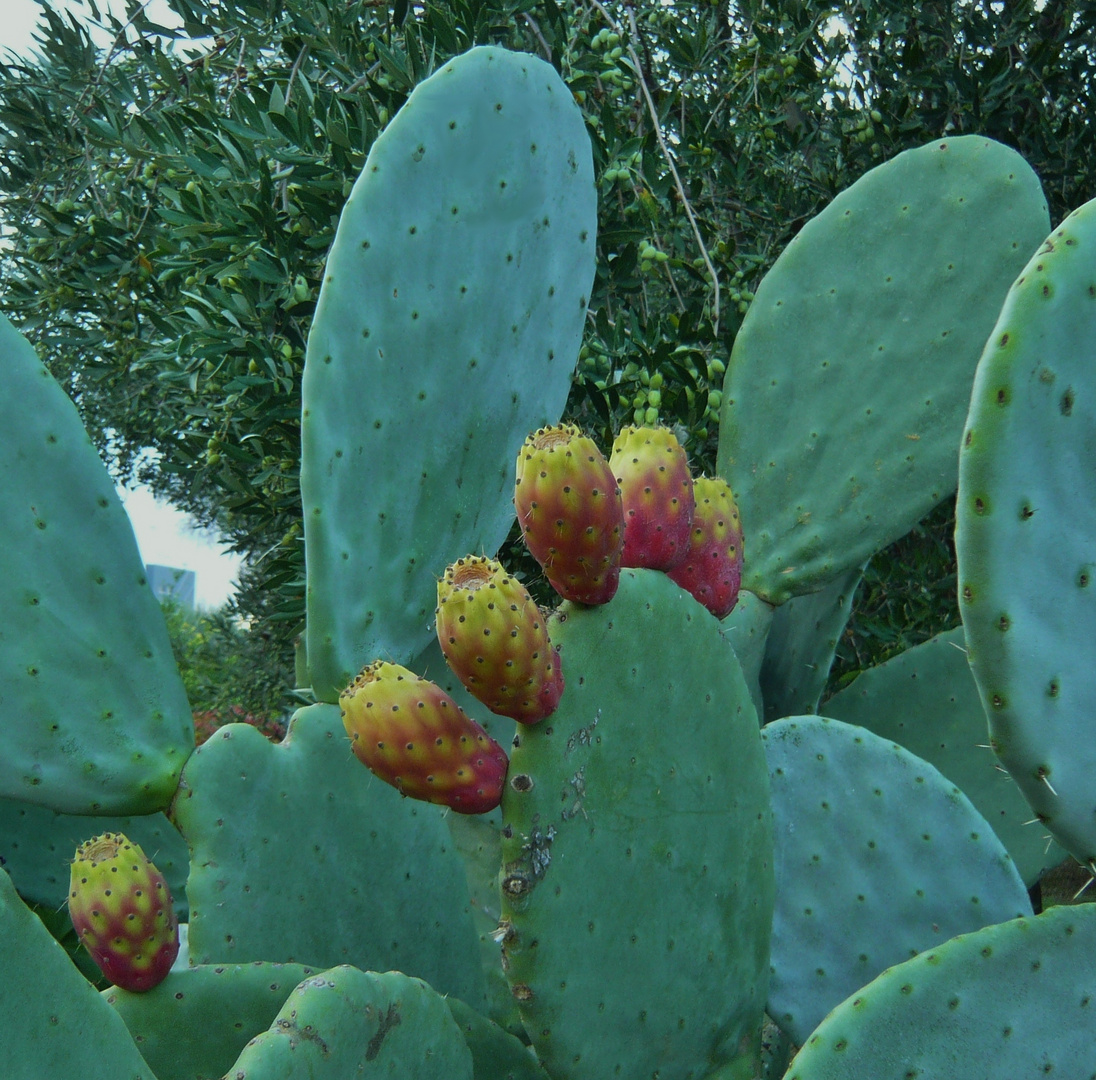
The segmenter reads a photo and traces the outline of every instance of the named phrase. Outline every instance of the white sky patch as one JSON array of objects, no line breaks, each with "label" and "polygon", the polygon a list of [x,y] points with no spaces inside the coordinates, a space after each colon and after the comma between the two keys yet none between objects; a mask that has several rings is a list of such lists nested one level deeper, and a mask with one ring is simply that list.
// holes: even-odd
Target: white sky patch
[{"label": "white sky patch", "polygon": [[[33,33],[39,21],[42,7],[40,0],[0,0],[3,11],[0,20],[0,55],[7,59],[9,50],[28,58],[35,48]],[[176,26],[180,24],[178,17],[171,12],[163,0],[151,0],[145,5],[147,14],[152,21],[165,26]],[[99,7],[102,12],[109,11],[124,24],[127,19],[124,0],[98,0]],[[91,11],[79,0],[53,0],[52,6],[59,11],[71,10],[90,19]],[[108,46],[113,38],[106,31],[93,33],[94,39],[103,46]]]},{"label": "white sky patch", "polygon": [[189,516],[160,500],[144,487],[132,489],[119,488],[118,493],[131,520],[143,561],[195,572],[196,606],[208,610],[219,608],[234,591],[242,560],[218,541],[216,536],[197,527]]}]

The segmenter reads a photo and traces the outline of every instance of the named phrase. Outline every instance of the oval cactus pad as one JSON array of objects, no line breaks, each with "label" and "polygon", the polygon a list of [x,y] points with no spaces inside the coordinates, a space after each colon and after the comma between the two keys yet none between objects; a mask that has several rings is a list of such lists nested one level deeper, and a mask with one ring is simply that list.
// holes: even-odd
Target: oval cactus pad
[{"label": "oval cactus pad", "polygon": [[173,656],[162,613],[149,586],[131,526],[108,473],[83,428],[74,405],[39,360],[32,346],[0,315],[0,517],[5,529],[4,564],[0,579],[0,686],[0,796],[35,802],[71,814],[148,814],[163,809],[172,798],[182,766],[194,745],[193,719]]},{"label": "oval cactus pad", "polygon": [[822,710],[832,718],[867,728],[878,736],[893,741],[932,764],[970,799],[1008,850],[1026,884],[1032,885],[1044,871],[1061,862],[1066,854],[1046,835],[1013,779],[999,766],[988,744],[986,717],[966,656],[961,626],[902,652],[887,662],[861,672],[852,684],[826,701]]},{"label": "oval cactus pad", "polygon": [[792,1062],[785,1080],[912,1080],[1015,1080],[1052,1077],[1056,1080],[1090,1080],[1096,1073],[1096,1041],[1093,1037],[1092,1009],[1096,1007],[1096,904],[1056,907],[1038,916],[1017,919],[954,938],[891,969],[846,1000],[826,1018]]},{"label": "oval cactus pad", "polygon": [[905,152],[863,176],[799,231],[762,282],[735,341],[724,384],[718,467],[733,489],[745,532],[743,586],[775,604],[817,588],[904,534],[955,487],[957,449],[977,359],[1011,282],[1050,228],[1045,201],[1036,175],[1015,151],[982,137],[964,135]]},{"label": "oval cactus pad", "polygon": [[772,942],[773,971],[767,1013],[800,1045],[831,1009],[886,968],[963,932],[1032,912],[1028,894],[1006,850],[966,797],[925,761],[861,728],[816,715],[779,720],[762,730],[772,789],[777,893]]},{"label": "oval cactus pad", "polygon": [[1014,284],[980,361],[961,452],[956,536],[961,610],[972,668],[989,720],[991,743],[1044,826],[1073,855],[1096,873],[1096,367],[1096,200],[1075,211],[1049,237]]},{"label": "oval cactus pad", "polygon": [[406,799],[372,775],[353,757],[338,707],[320,703],[296,712],[284,743],[274,745],[246,723],[223,726],[195,752],[185,771],[172,813],[191,849],[189,948],[192,964],[235,963],[264,960],[321,967],[349,961],[363,968],[400,968],[429,980],[440,992],[454,993],[477,1005],[484,999],[478,945],[470,911],[464,868],[438,807]]},{"label": "oval cactus pad", "polygon": [[768,784],[755,711],[735,657],[715,618],[660,571],[625,569],[614,600],[593,609],[565,603],[553,622],[552,633],[568,675],[559,708],[551,717],[517,733],[503,804],[502,942],[504,967],[530,1039],[554,1080],[657,1076],[664,1080],[697,1080],[735,1059],[757,1040],[766,991],[772,904],[772,857]]},{"label": "oval cactus pad", "polygon": [[362,666],[379,657],[405,665],[428,644],[438,579],[447,565],[468,552],[494,553],[512,524],[513,462],[527,432],[559,418],[569,390],[594,272],[596,201],[590,141],[571,93],[550,64],[529,55],[482,46],[454,59],[417,87],[375,145],[342,213],[311,330],[303,386],[301,489],[305,515],[309,660],[316,694],[331,702]]}]

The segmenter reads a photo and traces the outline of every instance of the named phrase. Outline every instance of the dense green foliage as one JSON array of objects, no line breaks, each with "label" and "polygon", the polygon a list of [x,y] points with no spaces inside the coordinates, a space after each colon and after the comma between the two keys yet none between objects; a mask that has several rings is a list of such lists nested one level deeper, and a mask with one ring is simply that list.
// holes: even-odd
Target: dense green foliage
[{"label": "dense green foliage", "polygon": [[[1042,177],[1055,221],[1094,193],[1088,139],[1096,5],[1085,2],[804,4],[798,1],[690,4],[497,0],[381,4],[364,0],[170,0],[182,28],[157,27],[137,5],[124,26],[88,1],[87,17],[46,10],[37,60],[0,65],[0,197],[11,244],[2,262],[2,309],[31,339],[80,408],[85,424],[120,478],[138,476],[229,539],[252,563],[237,609],[258,621],[285,666],[304,611],[298,485],[300,379],[306,338],[325,258],[343,200],[373,140],[417,83],[450,56],[478,43],[495,43],[550,58],[583,107],[593,142],[600,192],[598,275],[568,413],[608,444],[610,430],[634,418],[675,424],[697,469],[712,467],[722,372],[753,286],[804,221],[874,164],[910,146],[947,134],[982,132],[1018,148]],[[837,678],[956,622],[949,514],[942,509],[921,531],[873,561],[835,672]],[[87,19],[106,25],[112,44],[106,51],[93,44]]]}]

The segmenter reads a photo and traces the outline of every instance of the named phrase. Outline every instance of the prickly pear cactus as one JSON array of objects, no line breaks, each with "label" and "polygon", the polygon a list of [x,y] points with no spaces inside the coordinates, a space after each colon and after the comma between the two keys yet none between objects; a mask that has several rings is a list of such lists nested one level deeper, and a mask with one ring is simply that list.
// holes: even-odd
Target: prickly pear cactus
[{"label": "prickly pear cactus", "polygon": [[171,799],[183,764],[194,744],[193,721],[159,608],[147,582],[130,523],[107,472],[85,432],[73,404],[38,359],[32,346],[0,315],[0,518],[5,528],[4,569],[0,576],[0,609],[5,612],[0,647],[0,796],[33,802],[70,814],[148,814],[164,808]]},{"label": "prickly pear cactus", "polygon": [[558,712],[539,724],[518,732],[503,802],[502,945],[507,977],[538,1056],[555,1080],[658,1075],[665,1080],[699,1078],[724,1065],[735,1075],[750,1076],[768,980],[768,945],[772,913],[772,842],[767,779],[754,708],[734,657],[714,618],[661,572],[622,570],[616,598],[599,608],[564,604],[551,628],[569,678]]},{"label": "prickly pear cactus", "polygon": [[1015,151],[984,137],[964,135],[910,150],[870,171],[804,226],[763,280],[734,344],[724,383],[718,470],[732,485],[746,534],[743,586],[775,605],[821,586],[904,534],[955,487],[957,450],[975,365],[1010,283],[1050,227],[1037,176]]},{"label": "prickly pear cactus", "polygon": [[527,431],[558,418],[567,398],[594,271],[596,204],[590,143],[573,97],[552,66],[532,56],[480,46],[448,62],[421,84],[375,143],[342,214],[311,331],[303,382],[301,489],[305,515],[309,662],[316,695],[331,702],[363,665],[379,657],[405,665],[428,644],[437,580],[447,564],[469,551],[495,552],[512,524],[512,462]]},{"label": "prickly pear cactus", "polygon": [[961,449],[956,529],[961,609],[971,666],[989,720],[990,742],[1043,825],[1072,855],[1096,873],[1096,810],[1093,795],[1096,766],[1096,649],[1096,488],[1092,466],[1096,432],[1096,384],[1091,357],[1096,346],[1096,202],[1089,202],[1069,216],[1046,240],[1015,281],[979,364]]}]

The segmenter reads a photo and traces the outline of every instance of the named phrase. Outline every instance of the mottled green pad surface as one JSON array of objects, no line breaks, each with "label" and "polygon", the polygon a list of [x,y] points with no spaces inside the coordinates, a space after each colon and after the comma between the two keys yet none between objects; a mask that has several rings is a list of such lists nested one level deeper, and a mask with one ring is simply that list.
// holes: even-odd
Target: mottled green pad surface
[{"label": "mottled green pad surface", "polygon": [[139,845],[164,876],[172,893],[177,917],[184,922],[187,917],[185,885],[189,867],[187,846],[177,830],[162,813],[142,817],[110,818],[60,814],[45,807],[10,799],[0,799],[0,863],[11,876],[21,896],[29,902],[56,908],[65,904],[70,882],[70,865],[79,844],[105,832],[120,832]]},{"label": "mottled green pad surface", "polygon": [[782,717],[816,712],[820,697],[826,685],[838,642],[848,622],[855,594],[863,573],[863,566],[858,566],[839,577],[817,592],[794,597],[775,609],[759,677],[760,688],[764,704],[763,721],[768,722]]},{"label": "mottled green pad surface", "polygon": [[558,709],[549,719],[519,732],[503,800],[503,949],[507,976],[537,1054],[555,1080],[658,1075],[663,1080],[703,1077],[757,1042],[767,985],[772,896],[772,841],[767,778],[755,711],[731,647],[711,615],[664,575],[650,570],[624,570],[615,599],[600,608],[563,604],[552,625],[568,681]]},{"label": "mottled green pad surface", "polygon": [[983,1080],[1089,1080],[1096,1076],[1096,1043],[1093,1011],[1096,1007],[1096,904],[1054,908],[1038,916],[1014,920],[953,939],[893,968],[843,1002],[818,1028],[791,1064],[785,1080]]},{"label": "mottled green pad surface", "polygon": [[147,582],[130,523],[107,472],[85,432],[73,404],[38,359],[32,346],[0,315],[0,521],[3,532],[3,559],[0,571],[0,686],[0,796],[39,803],[65,813],[148,814],[167,806],[194,741],[193,722],[159,607]]},{"label": "mottled green pad surface", "polygon": [[317,968],[350,961],[363,968],[399,968],[478,1005],[483,994],[477,938],[471,917],[464,870],[438,807],[401,798],[395,789],[375,778],[353,757],[337,706],[315,705],[295,713],[285,742],[272,744],[248,724],[224,726],[195,752],[185,771],[173,814],[191,849],[190,902],[190,956],[194,964],[241,963],[257,960],[305,963]]},{"label": "mottled green pad surface", "polygon": [[344,209],[310,335],[303,386],[301,490],[305,513],[310,667],[317,696],[331,701],[362,665],[380,657],[406,665],[428,642],[436,599],[435,582],[448,564],[468,553],[495,552],[513,521],[512,495],[517,452],[528,432],[559,417],[569,391],[594,271],[597,202],[590,145],[580,110],[553,66],[533,56],[483,46],[451,60],[420,85],[376,142]]},{"label": "mottled green pad surface", "polygon": [[1069,216],[1029,262],[1013,286],[978,367],[961,455],[956,527],[961,609],[972,668],[988,715],[992,744],[1048,831],[1077,859],[1096,868],[1096,468],[1096,202],[1089,202]]},{"label": "mottled green pad surface", "polygon": [[157,1080],[132,1041],[123,1022],[76,969],[65,952],[17,895],[8,875],[0,869],[0,999],[5,1023],[0,1055],[5,1080],[36,1080],[77,1077],[81,1080]]},{"label": "mottled green pad surface", "polygon": [[927,762],[859,727],[814,715],[780,720],[762,730],[772,789],[777,897],[773,926],[769,1014],[800,1045],[831,1008],[890,966],[961,933],[1031,912],[1029,896],[1006,850],[966,797]]},{"label": "mottled green pad surface", "polygon": [[424,983],[395,971],[381,974],[340,966],[304,980],[290,995],[269,1030],[250,1041],[227,1075],[236,1080],[354,1080],[398,1076],[424,1080],[473,1080],[472,1056],[443,998]]},{"label": "mottled green pad surface", "polygon": [[823,709],[827,716],[866,728],[930,762],[971,800],[1010,853],[1025,883],[1032,885],[1044,871],[1060,863],[1066,854],[1048,838],[1014,781],[1000,768],[988,745],[986,716],[967,661],[961,626],[904,652],[884,664],[862,672],[851,685],[825,702]]},{"label": "mottled green pad surface", "polygon": [[752,702],[759,718],[763,715],[764,707],[759,679],[765,653],[767,637],[772,625],[775,610],[772,606],[746,590],[741,590],[735,608],[720,624],[722,631],[731,644],[750,692]]},{"label": "mottled green pad surface", "polygon": [[473,1063],[473,1080],[548,1080],[548,1076],[529,1048],[516,1038],[454,997],[448,997],[446,1001],[455,1020],[460,1028],[472,1055]]},{"label": "mottled green pad surface", "polygon": [[733,489],[745,532],[743,586],[774,603],[818,588],[903,535],[955,487],[957,452],[976,362],[1013,278],[1050,229],[1045,201],[1036,175],[1015,151],[982,137],[965,135],[905,152],[863,176],[799,232],[763,280],[736,339],[724,383],[718,467]]},{"label": "mottled green pad surface", "polygon": [[250,1039],[268,1029],[291,992],[304,979],[316,971],[301,965],[258,962],[245,965],[199,966],[172,970],[164,981],[146,993],[132,993],[112,986],[101,995],[118,1012],[146,1060],[154,1069],[158,1080],[219,1080],[227,1072]]}]

